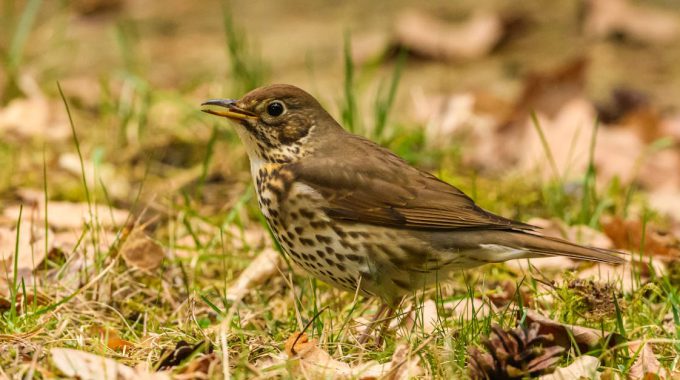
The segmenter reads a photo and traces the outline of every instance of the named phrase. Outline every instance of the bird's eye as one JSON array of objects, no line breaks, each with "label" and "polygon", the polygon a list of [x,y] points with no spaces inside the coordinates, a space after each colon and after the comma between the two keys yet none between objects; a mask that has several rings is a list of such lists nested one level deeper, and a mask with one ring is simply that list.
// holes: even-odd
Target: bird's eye
[{"label": "bird's eye", "polygon": [[266,109],[268,114],[273,117],[275,117],[279,116],[283,113],[285,109],[283,103],[279,101],[272,101],[272,102],[268,104]]}]

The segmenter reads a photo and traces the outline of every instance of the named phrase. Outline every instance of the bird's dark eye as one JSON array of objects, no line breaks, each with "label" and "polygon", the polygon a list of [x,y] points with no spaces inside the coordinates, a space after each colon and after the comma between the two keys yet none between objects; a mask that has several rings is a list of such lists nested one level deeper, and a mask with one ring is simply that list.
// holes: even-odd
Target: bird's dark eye
[{"label": "bird's dark eye", "polygon": [[267,105],[267,112],[270,116],[275,117],[279,116],[283,113],[285,109],[283,103],[279,101],[273,101]]}]

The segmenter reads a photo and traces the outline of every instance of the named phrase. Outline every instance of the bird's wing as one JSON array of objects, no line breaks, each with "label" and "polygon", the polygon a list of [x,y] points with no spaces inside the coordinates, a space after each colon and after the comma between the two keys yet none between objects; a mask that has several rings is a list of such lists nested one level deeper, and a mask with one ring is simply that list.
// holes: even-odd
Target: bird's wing
[{"label": "bird's wing", "polygon": [[414,168],[392,153],[366,140],[352,136],[351,145],[341,148],[339,152],[327,157],[314,156],[291,165],[296,181],[306,184],[320,193],[326,202],[325,211],[330,218],[338,220],[401,228],[431,229],[444,230],[480,228],[489,229],[504,229],[533,230],[537,227],[510,220],[483,210],[461,191],[429,174]]}]

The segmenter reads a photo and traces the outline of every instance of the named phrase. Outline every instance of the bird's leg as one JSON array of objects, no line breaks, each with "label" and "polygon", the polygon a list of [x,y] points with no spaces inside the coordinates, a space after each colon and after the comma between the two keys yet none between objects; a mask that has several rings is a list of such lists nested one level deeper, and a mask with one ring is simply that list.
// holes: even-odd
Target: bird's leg
[{"label": "bird's leg", "polygon": [[366,343],[372,332],[377,324],[381,321],[380,318],[385,311],[389,310],[388,314],[393,314],[393,309],[389,307],[388,303],[382,303],[377,313],[374,315],[369,323],[358,339],[358,343],[362,345]]},{"label": "bird's leg", "polygon": [[385,316],[382,321],[379,333],[376,337],[376,345],[381,347],[382,341],[384,337],[391,322],[395,315],[395,308],[385,305],[383,306],[387,306],[387,312]]}]

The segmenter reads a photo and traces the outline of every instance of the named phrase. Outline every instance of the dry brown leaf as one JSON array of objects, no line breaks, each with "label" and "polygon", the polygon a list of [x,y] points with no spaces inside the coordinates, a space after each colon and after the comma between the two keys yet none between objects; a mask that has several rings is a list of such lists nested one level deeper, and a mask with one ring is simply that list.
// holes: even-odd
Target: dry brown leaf
[{"label": "dry brown leaf", "polygon": [[396,347],[389,365],[389,372],[382,378],[385,380],[405,380],[415,378],[423,374],[423,370],[419,364],[420,360],[418,356],[412,356],[408,345],[402,343]]},{"label": "dry brown leaf", "polygon": [[63,105],[55,102],[51,102],[46,98],[37,95],[29,98],[20,98],[12,100],[6,107],[0,109],[0,132],[6,135],[16,135],[22,138],[36,138],[45,139],[53,141],[61,141],[71,136],[71,132],[70,127],[65,116]]},{"label": "dry brown leaf", "polygon": [[630,353],[638,355],[633,365],[630,367],[628,375],[631,380],[639,380],[656,378],[656,376],[647,377],[650,375],[660,375],[662,371],[662,367],[655,355],[650,345],[646,343],[639,344],[633,344],[629,347]]},{"label": "dry brown leaf", "polygon": [[415,119],[423,121],[426,125],[425,135],[428,146],[438,148],[449,146],[454,138],[462,138],[468,140],[477,147],[487,139],[491,139],[496,131],[495,126],[498,122],[491,116],[480,113],[475,109],[478,101],[477,97],[471,93],[454,94],[446,97],[436,97],[428,96],[418,93],[414,93],[414,105]]},{"label": "dry brown leaf", "polygon": [[601,224],[605,233],[612,241],[615,247],[633,252],[639,252],[641,247],[645,256],[652,256],[660,259],[671,260],[680,258],[680,240],[673,235],[656,227],[653,223],[646,223],[643,228],[643,223],[638,220],[624,220],[618,217],[606,217],[601,219]]},{"label": "dry brown leaf", "polygon": [[579,346],[581,352],[585,352],[604,343],[613,344],[622,342],[624,338],[618,334],[605,332],[604,335],[601,331],[587,327],[564,324],[550,319],[531,309],[526,309],[526,317],[527,323],[537,322],[540,325],[539,334],[553,334],[555,344],[562,346],[567,350],[571,348],[572,340]]},{"label": "dry brown leaf", "polygon": [[[665,214],[673,218],[677,221],[680,221],[680,215],[678,215],[678,210],[680,210],[680,191],[655,191],[648,194],[650,206],[655,210]],[[673,232],[675,236],[680,236],[680,227],[678,230]]]},{"label": "dry brown leaf", "polygon": [[[643,188],[652,192],[656,195],[663,194],[674,194],[677,198],[680,193],[680,150],[665,149],[646,154],[645,158],[641,166],[637,177],[638,181]],[[660,210],[668,210],[668,215],[677,215],[678,208],[673,209],[668,206],[660,205]],[[652,197],[650,194],[650,202]]]},{"label": "dry brown leaf", "polygon": [[514,109],[503,123],[507,128],[511,128],[525,121],[532,111],[551,119],[556,117],[563,107],[572,100],[582,98],[584,91],[586,79],[586,73],[588,66],[588,60],[583,57],[577,57],[549,70],[532,72],[525,77],[522,91],[515,103]]},{"label": "dry brown leaf", "polygon": [[378,378],[385,374],[389,371],[389,364],[381,365],[374,361],[372,361],[353,367],[346,363],[334,359],[325,351],[318,347],[318,343],[316,339],[309,340],[308,336],[304,333],[295,333],[285,342],[285,351],[288,356],[289,360],[295,360],[291,363],[293,367],[292,371],[304,378],[345,379],[371,379]]},{"label": "dry brown leaf", "polygon": [[262,283],[277,273],[277,268],[282,262],[281,256],[277,251],[272,248],[267,248],[261,252],[239,276],[235,283],[231,285],[227,291],[227,299],[234,301],[240,300],[255,286]]},{"label": "dry brown leaf", "polygon": [[673,114],[664,118],[661,122],[660,130],[661,135],[669,137],[673,139],[676,143],[680,143],[680,113],[677,112]]},{"label": "dry brown leaf", "polygon": [[627,118],[630,114],[638,111],[639,109],[648,107],[650,103],[649,98],[646,94],[635,89],[622,86],[612,88],[610,99],[607,103],[601,103],[597,105],[598,120],[605,124],[618,124],[622,119]]},{"label": "dry brown leaf", "polygon": [[[429,299],[416,305],[412,305],[405,309],[403,313],[399,313],[400,316],[392,319],[389,325],[390,329],[396,329],[398,337],[403,337],[413,333],[421,333],[427,336],[431,335],[439,325],[439,321],[437,307],[434,301]],[[368,326],[369,322],[367,320],[364,326]]]},{"label": "dry brown leaf", "polygon": [[[546,163],[544,149],[530,117],[531,113],[535,111],[547,138],[549,129],[557,129],[552,125],[563,126],[553,133],[559,149],[566,150],[570,146],[564,142],[574,139],[574,131],[586,122],[592,126],[594,118],[594,110],[589,102],[582,100],[584,91],[587,60],[580,57],[549,71],[532,73],[526,76],[523,90],[512,107],[499,116],[496,127],[472,131],[471,135],[475,148],[466,154],[465,160],[471,164],[491,170],[501,170],[519,161],[523,169],[533,169],[536,163],[536,156],[540,158],[539,163]],[[573,158],[567,153],[556,152],[556,160]],[[558,165],[559,170],[565,171],[567,167]],[[521,145],[524,149],[515,149]]]},{"label": "dry brown leaf", "polygon": [[143,379],[156,380],[170,380],[170,375],[166,372],[160,372],[150,373],[132,368],[123,364],[119,363],[112,359],[73,349],[61,348],[52,348],[50,352],[54,365],[58,368],[60,372],[69,377],[84,380],[114,379],[123,380]]},{"label": "dry brown leaf", "polygon": [[558,368],[551,374],[540,376],[538,380],[563,380],[586,379],[600,379],[600,374],[597,370],[600,366],[600,360],[595,357],[587,355],[583,355],[576,358],[573,363],[566,367]]},{"label": "dry brown leaf", "polygon": [[151,272],[159,267],[165,255],[165,251],[157,242],[152,239],[144,232],[143,228],[136,227],[125,240],[120,249],[120,253],[127,265],[133,268],[139,269],[147,272]]},{"label": "dry brown leaf", "polygon": [[395,36],[398,45],[403,47],[408,51],[416,55],[433,59],[444,60],[471,59],[478,58],[486,55],[498,44],[504,33],[502,21],[500,15],[483,12],[478,12],[462,23],[456,24],[447,22],[430,14],[414,10],[406,10],[397,17],[395,24]]},{"label": "dry brown leaf", "polygon": [[[33,294],[35,293],[30,293],[26,294],[26,298],[24,301],[24,294],[20,292],[16,294],[16,299],[15,306],[18,313],[21,313],[23,305],[30,305],[35,303],[36,305],[43,306],[48,304],[52,301],[49,297],[41,293]],[[7,298],[0,296],[0,312],[2,312],[10,309],[11,305],[11,300]],[[1,293],[5,293],[4,291]]]},{"label": "dry brown leaf", "polygon": [[[28,223],[24,220],[21,225],[19,232],[19,239],[17,247],[17,230],[0,227],[0,277],[4,280],[13,278],[14,264],[15,257],[17,260],[17,277],[19,281],[23,278],[27,284],[31,283],[32,272],[43,262],[47,254],[46,250],[44,226]],[[48,229],[48,236],[51,240],[52,233]],[[52,244],[46,248],[51,249]]]},{"label": "dry brown leaf", "polygon": [[[48,222],[50,226],[56,230],[75,229],[81,229],[84,223],[90,224],[94,220],[97,226],[108,228],[124,225],[128,217],[129,212],[100,204],[92,204],[92,207],[86,203],[78,203],[62,201],[50,201],[48,205]],[[45,213],[44,206],[40,204],[32,208],[34,211],[27,215],[25,206],[24,215],[30,216],[30,221],[39,225],[44,223]],[[19,206],[16,205],[5,208],[3,215],[12,220],[17,220],[19,213]]]},{"label": "dry brown leaf", "polygon": [[216,366],[221,363],[219,356],[214,352],[211,353],[200,355],[192,359],[179,373],[174,379],[184,378],[188,379],[211,378],[209,375],[215,373]]},{"label": "dry brown leaf", "polygon": [[94,326],[91,331],[95,334],[97,334],[102,341],[106,341],[107,347],[115,351],[121,351],[127,349],[134,348],[135,346],[132,342],[122,339],[118,333],[114,330],[99,326]]},{"label": "dry brown leaf", "polygon": [[587,8],[586,19],[584,25],[584,30],[587,35],[598,38],[605,38],[617,34],[621,34],[638,41],[649,43],[666,43],[673,42],[680,33],[680,25],[677,18],[672,14],[661,9],[657,9],[647,6],[638,5],[628,0],[589,0],[586,2]]}]

